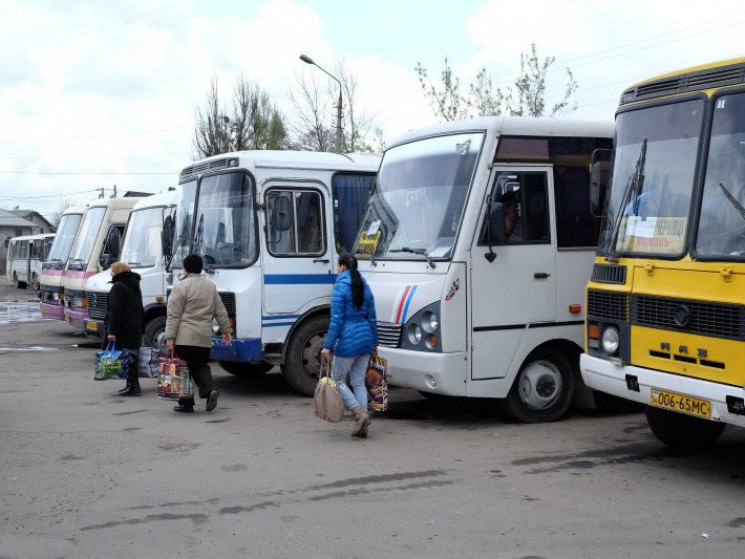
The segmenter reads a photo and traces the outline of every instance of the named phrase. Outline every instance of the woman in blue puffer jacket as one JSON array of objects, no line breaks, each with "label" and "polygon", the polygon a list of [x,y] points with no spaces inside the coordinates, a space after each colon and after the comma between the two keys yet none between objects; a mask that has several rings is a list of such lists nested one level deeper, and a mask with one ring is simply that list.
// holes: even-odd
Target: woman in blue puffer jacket
[{"label": "woman in blue puffer jacket", "polygon": [[[371,353],[377,353],[377,324],[374,297],[369,287],[358,271],[356,258],[350,254],[341,254],[338,260],[337,278],[333,288],[331,310],[331,320],[321,355],[321,359],[329,359],[333,351],[332,376],[340,390],[345,404],[355,415],[355,425],[351,436],[366,438],[370,421],[367,412],[367,390],[365,384],[365,375]],[[351,391],[344,381],[348,374],[350,379]]]}]

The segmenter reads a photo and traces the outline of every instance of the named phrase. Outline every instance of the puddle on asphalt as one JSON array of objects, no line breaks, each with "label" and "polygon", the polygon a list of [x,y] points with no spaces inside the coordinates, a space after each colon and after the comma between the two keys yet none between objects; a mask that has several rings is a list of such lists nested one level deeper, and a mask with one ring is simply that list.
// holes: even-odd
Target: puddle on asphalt
[{"label": "puddle on asphalt", "polygon": [[39,346],[29,346],[27,347],[0,347],[0,352],[31,352],[52,351],[56,351],[60,348],[55,348]]},{"label": "puddle on asphalt", "polygon": [[0,325],[15,323],[35,321],[46,320],[51,320],[42,317],[39,302],[2,302],[0,305]]}]

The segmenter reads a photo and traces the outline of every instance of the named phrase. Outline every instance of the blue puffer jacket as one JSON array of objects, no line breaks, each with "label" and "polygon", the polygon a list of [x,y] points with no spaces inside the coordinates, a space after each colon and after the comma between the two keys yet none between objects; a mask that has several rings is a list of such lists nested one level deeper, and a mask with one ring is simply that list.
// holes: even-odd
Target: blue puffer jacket
[{"label": "blue puffer jacket", "polygon": [[365,288],[363,306],[359,308],[354,307],[351,285],[350,271],[346,270],[337,276],[332,294],[331,317],[329,328],[323,347],[330,349],[339,357],[350,357],[372,352],[378,344],[376,312],[374,298],[369,287],[363,278]]}]

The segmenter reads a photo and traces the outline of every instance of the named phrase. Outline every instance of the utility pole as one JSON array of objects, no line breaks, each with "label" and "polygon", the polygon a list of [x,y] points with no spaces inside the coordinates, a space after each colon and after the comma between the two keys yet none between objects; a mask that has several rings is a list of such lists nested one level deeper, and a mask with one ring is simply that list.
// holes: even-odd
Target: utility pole
[{"label": "utility pole", "polygon": [[111,197],[116,198],[117,196],[117,186],[118,185],[114,184],[113,189],[113,196]]},{"label": "utility pole", "polygon": [[104,186],[97,190],[100,190],[100,194],[99,197],[100,199],[104,198]]}]

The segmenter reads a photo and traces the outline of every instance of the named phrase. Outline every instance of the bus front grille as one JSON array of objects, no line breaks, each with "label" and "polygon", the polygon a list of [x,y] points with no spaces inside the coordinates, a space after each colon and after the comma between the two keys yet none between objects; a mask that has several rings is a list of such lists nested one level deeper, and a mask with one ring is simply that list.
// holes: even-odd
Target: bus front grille
[{"label": "bus front grille", "polygon": [[107,293],[87,292],[86,294],[88,302],[88,313],[90,318],[98,320],[104,320],[107,312],[107,300],[108,298]]},{"label": "bus front grille", "polygon": [[637,325],[668,330],[674,330],[693,334],[739,340],[745,340],[745,306],[737,305],[687,300],[655,296],[635,295],[632,300],[632,324]]},{"label": "bus front grille", "polygon": [[629,313],[629,299],[628,294],[615,292],[596,290],[588,290],[587,299],[587,312],[588,316],[596,319],[612,320],[625,322],[628,321]]},{"label": "bus front grille", "polygon": [[386,347],[391,347],[395,348],[399,346],[402,328],[402,324],[378,321],[377,323],[378,339],[379,345]]},{"label": "bus front grille", "polygon": [[591,281],[599,283],[620,284],[622,285],[626,283],[626,277],[627,267],[622,265],[594,264],[592,274]]}]

